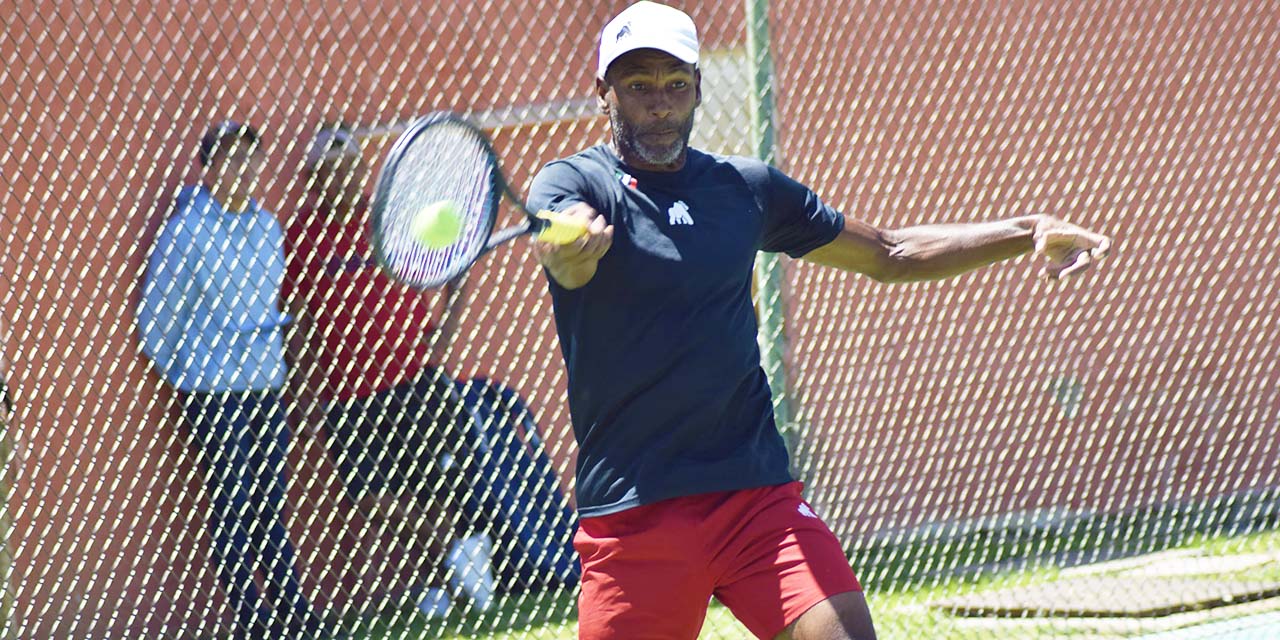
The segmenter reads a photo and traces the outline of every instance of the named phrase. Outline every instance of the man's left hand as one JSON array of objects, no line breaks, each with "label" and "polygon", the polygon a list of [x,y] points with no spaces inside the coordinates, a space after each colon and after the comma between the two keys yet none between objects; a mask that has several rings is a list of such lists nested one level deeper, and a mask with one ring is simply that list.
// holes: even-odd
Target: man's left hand
[{"label": "man's left hand", "polygon": [[1111,240],[1106,236],[1088,231],[1075,225],[1050,216],[1041,216],[1037,222],[1034,234],[1034,254],[1046,258],[1051,263],[1044,267],[1043,273],[1046,278],[1052,280],[1063,280],[1086,270],[1094,263],[1106,256],[1110,250]]}]

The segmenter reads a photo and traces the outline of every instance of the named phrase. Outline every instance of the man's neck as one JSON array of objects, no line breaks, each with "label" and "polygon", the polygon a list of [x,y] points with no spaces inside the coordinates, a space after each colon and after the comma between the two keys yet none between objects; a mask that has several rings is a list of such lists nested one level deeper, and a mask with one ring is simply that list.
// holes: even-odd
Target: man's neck
[{"label": "man's neck", "polygon": [[247,213],[251,205],[251,198],[238,198],[236,199],[230,199],[223,201],[224,207],[228,212],[239,214]]},{"label": "man's neck", "polygon": [[213,199],[220,204],[227,211],[233,213],[244,213],[248,211],[251,205],[252,199],[248,196],[238,195],[234,193],[230,193],[226,190],[205,184],[205,186],[209,191]]}]

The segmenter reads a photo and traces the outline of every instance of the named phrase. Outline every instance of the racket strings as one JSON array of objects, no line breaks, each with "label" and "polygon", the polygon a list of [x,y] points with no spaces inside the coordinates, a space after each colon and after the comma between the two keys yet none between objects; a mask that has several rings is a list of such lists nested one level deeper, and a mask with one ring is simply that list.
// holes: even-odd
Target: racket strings
[{"label": "racket strings", "polygon": [[[424,128],[403,150],[386,193],[380,233],[385,243],[384,260],[400,280],[420,286],[438,286],[461,273],[484,247],[493,224],[499,195],[495,191],[495,162],[486,145],[469,129],[446,122]],[[445,246],[433,249],[413,238],[412,227],[415,217],[427,208],[446,201],[451,202],[461,221],[461,228],[456,240]]]}]

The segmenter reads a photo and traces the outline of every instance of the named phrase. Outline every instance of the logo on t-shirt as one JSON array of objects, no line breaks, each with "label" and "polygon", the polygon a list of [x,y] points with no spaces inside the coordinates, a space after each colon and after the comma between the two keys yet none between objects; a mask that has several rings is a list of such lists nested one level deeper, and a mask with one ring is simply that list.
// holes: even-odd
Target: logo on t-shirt
[{"label": "logo on t-shirt", "polygon": [[805,503],[801,503],[798,507],[798,512],[805,517],[814,518],[818,517],[814,511]]},{"label": "logo on t-shirt", "polygon": [[687,204],[680,200],[677,200],[668,211],[669,221],[669,225],[687,225],[691,226],[695,223],[690,215],[690,211]]}]

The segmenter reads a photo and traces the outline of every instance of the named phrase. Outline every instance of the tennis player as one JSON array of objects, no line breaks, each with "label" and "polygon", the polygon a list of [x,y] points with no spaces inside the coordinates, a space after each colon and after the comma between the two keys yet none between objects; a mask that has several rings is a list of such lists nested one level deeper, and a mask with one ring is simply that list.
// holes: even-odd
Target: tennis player
[{"label": "tennis player", "polygon": [[696,28],[689,16],[671,7],[639,1],[608,22],[600,35],[596,86],[599,105],[610,120],[612,141],[546,165],[532,183],[529,206],[567,212],[589,223],[589,234],[571,246],[535,243],[534,251],[546,271],[567,372],[571,416],[578,445],[577,498],[581,519],[575,542],[583,567],[578,630],[583,639],[696,639],[711,596],[723,602],[757,638],[831,639],[875,637],[869,609],[840,543],[802,496],[775,424],[768,383],[759,362],[756,321],[749,294],[756,251],[780,252],[892,283],[945,278],[1032,252],[1049,258],[1048,277],[1061,278],[1083,270],[1106,253],[1109,239],[1049,216],[1035,215],[988,223],[916,226],[895,230],[879,229],[832,209],[806,187],[758,160],[712,155],[687,147],[702,89]]}]

